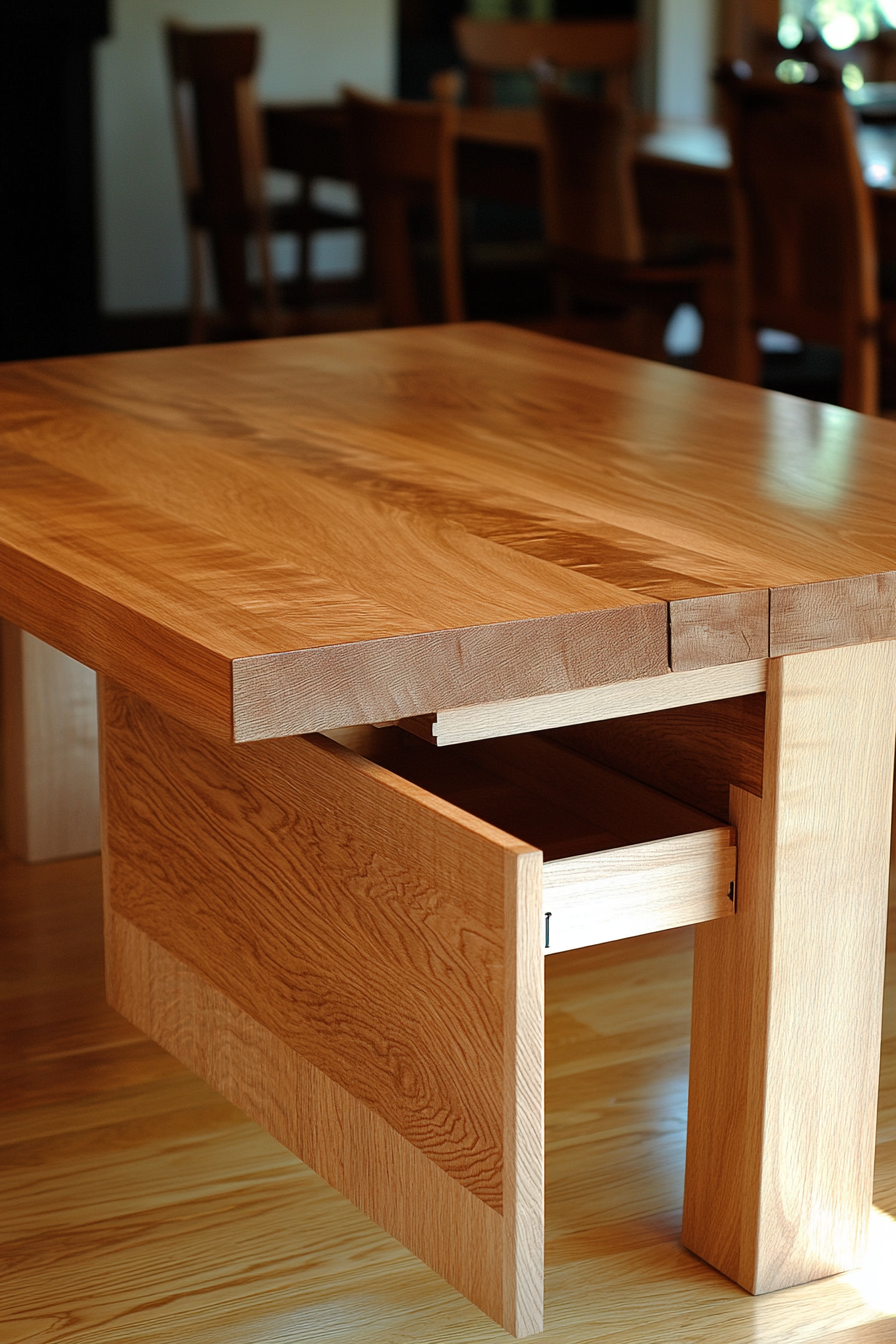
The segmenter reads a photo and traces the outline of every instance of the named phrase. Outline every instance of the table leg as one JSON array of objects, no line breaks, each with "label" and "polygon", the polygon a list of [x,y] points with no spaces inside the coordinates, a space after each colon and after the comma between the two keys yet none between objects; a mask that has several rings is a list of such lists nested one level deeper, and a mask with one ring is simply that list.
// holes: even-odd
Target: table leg
[{"label": "table leg", "polygon": [[732,788],[732,819],[738,827],[739,871],[737,918],[697,927],[688,1144],[683,1237],[686,1246],[753,1293],[762,1293],[848,1270],[862,1260],[870,1211],[878,1082],[896,698],[896,644],[888,642],[783,657],[769,662],[763,799]]},{"label": "table leg", "polygon": [[1,622],[2,634],[4,829],[7,847],[16,856],[35,863],[95,851],[100,848],[98,765],[95,674],[86,667],[9,623]]}]

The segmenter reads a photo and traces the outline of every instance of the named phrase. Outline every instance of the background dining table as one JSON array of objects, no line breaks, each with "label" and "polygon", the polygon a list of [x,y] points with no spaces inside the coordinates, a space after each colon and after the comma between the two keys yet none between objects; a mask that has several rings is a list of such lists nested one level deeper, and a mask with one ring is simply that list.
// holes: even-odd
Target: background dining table
[{"label": "background dining table", "polygon": [[[648,235],[685,238],[691,243],[716,248],[731,246],[731,221],[727,183],[730,155],[726,131],[719,125],[644,117],[636,134],[635,177],[641,222]],[[458,190],[460,195],[529,206],[541,204],[540,165],[545,133],[538,107],[458,107],[457,112]],[[343,134],[343,112],[338,103],[268,103],[264,109],[270,166],[307,176],[346,179],[351,176]],[[857,145],[866,180],[873,193],[880,263],[896,263],[896,124],[857,124]]]}]

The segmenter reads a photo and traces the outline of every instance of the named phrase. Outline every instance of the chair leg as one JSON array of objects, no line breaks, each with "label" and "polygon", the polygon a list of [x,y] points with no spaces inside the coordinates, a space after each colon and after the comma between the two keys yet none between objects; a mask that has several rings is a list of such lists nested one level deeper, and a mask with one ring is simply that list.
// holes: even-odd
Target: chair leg
[{"label": "chair leg", "polygon": [[844,343],[842,353],[841,402],[843,406],[863,413],[875,415],[879,414],[879,355],[877,338],[872,334],[863,334]]},{"label": "chair leg", "polygon": [[229,325],[239,332],[250,330],[252,317],[252,307],[247,275],[246,248],[246,234],[242,231],[229,231],[219,230],[212,235],[212,243],[219,302]]},{"label": "chair leg", "polygon": [[[703,340],[695,362],[698,371],[735,380],[739,377],[739,346],[740,336],[737,308],[733,290],[733,268],[729,262],[710,262],[705,267],[699,297],[699,307],[703,323]],[[748,369],[752,376],[741,381],[758,381],[758,359],[753,338],[753,360],[757,367]],[[752,332],[745,332],[746,342],[752,338]]]},{"label": "chair leg", "polygon": [[261,273],[262,299],[265,326],[269,335],[276,335],[277,296],[273,270],[273,259],[271,249],[271,238],[266,228],[257,228],[255,235]]},{"label": "chair leg", "polygon": [[205,306],[202,235],[199,230],[190,228],[189,235],[190,292],[190,315],[189,338],[191,344],[204,343],[207,338],[208,321]]},{"label": "chair leg", "polygon": [[308,306],[309,299],[310,269],[310,239],[311,231],[308,217],[311,209],[311,196],[312,180],[304,176],[297,176],[298,192],[296,205],[300,213],[295,235],[297,251],[295,279],[295,292],[298,305],[303,308]]},{"label": "chair leg", "polygon": [[411,254],[411,247],[405,202],[392,195],[370,193],[366,205],[366,212],[371,224],[370,232],[372,269],[377,297],[384,305],[389,325],[400,326],[417,325],[421,319]]}]

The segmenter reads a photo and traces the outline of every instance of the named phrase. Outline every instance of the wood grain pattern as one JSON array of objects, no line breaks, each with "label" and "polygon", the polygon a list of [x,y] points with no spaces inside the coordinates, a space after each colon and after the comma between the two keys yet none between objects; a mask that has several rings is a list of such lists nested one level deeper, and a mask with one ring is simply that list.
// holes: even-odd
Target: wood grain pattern
[{"label": "wood grain pattern", "polygon": [[440,1169],[379,1116],[188,967],[112,910],[106,923],[107,993],[116,1009],[236,1105],[495,1320],[503,1319],[504,1219]]},{"label": "wood grain pattern", "polygon": [[[426,1154],[500,1212],[502,1199],[503,903],[506,864],[528,848],[469,817],[332,743],[299,739],[226,754],[110,688],[104,725],[104,788],[108,813],[108,858],[112,907],[189,965],[422,1148]],[[445,964],[445,1001],[432,981],[434,957]],[[457,873],[470,870],[467,895],[450,896]],[[477,1045],[455,1035],[468,1012]],[[475,962],[465,966],[464,937]]]},{"label": "wood grain pattern", "polygon": [[[463,756],[476,766],[476,779],[485,768],[537,802],[537,831],[530,830],[522,807],[519,820],[508,816],[508,829],[544,849],[546,858],[554,857],[547,833],[551,812],[562,812],[580,819],[588,828],[585,836],[572,839],[578,853],[584,852],[583,840],[593,849],[614,849],[716,827],[714,820],[688,805],[603,766],[536,734],[506,738],[454,750],[452,757]],[[434,757],[440,767],[445,758],[441,752]],[[434,758],[421,749],[422,759],[428,762]]]},{"label": "wood grain pattern", "polygon": [[542,738],[530,735],[452,748],[451,752],[436,752],[400,731],[361,728],[334,730],[327,735],[377,765],[488,824],[541,850],[548,861],[609,851],[718,827],[716,819],[667,795]]},{"label": "wood grain pattern", "polygon": [[500,1321],[509,1332],[521,1338],[544,1330],[545,1199],[544,1150],[544,986],[542,948],[542,866],[534,854],[521,855],[512,881],[509,865],[505,885],[505,921],[508,966],[505,976],[505,1042],[504,1108],[503,1299]]},{"label": "wood grain pattern", "polygon": [[539,946],[552,952],[731,915],[736,863],[733,832],[704,813],[540,737],[528,735],[457,747],[446,753],[434,752],[394,730],[346,729],[329,736],[406,779],[541,849],[545,856],[542,885],[539,869],[539,905],[551,913],[551,939],[546,947],[543,928],[539,930]]},{"label": "wood grain pattern", "polygon": [[0,622],[0,681],[2,685],[2,716],[4,835],[10,852],[33,863],[98,851],[100,838],[95,674],[63,654],[5,622]]},{"label": "wood grain pattern", "polygon": [[[602,939],[729,914],[735,855],[730,828],[539,737],[520,737],[438,753],[397,730],[345,729],[331,736],[225,748],[201,738],[110,684],[104,692],[103,743],[111,1002],[263,1123],[287,1110],[271,1132],[310,1135],[289,1145],[323,1174],[352,1167],[334,1183],[516,1335],[540,1329],[542,1281],[542,862],[538,850],[495,827],[495,821],[558,853],[626,846],[547,866],[563,947],[581,944],[584,928]],[[357,1195],[363,1158],[339,1154],[349,1125],[346,1099],[369,1118],[364,1161],[379,1174]],[[495,1213],[494,1224],[471,1217],[462,1252],[432,1249],[450,1226],[464,1226],[466,1200],[445,1193],[447,1181]],[[392,1153],[396,1142],[414,1147],[418,1161],[439,1168],[431,1200]],[[324,1095],[320,1117],[290,1118],[298,1097]],[[482,1290],[484,1245],[492,1294]],[[435,773],[438,793],[423,791]]]},{"label": "wood grain pattern", "polygon": [[770,650],[772,656],[896,638],[896,574],[888,573],[857,577],[836,582],[827,582],[773,590],[770,596]]},{"label": "wood grain pattern", "polygon": [[769,598],[766,592],[759,590],[735,594],[715,595],[670,602],[670,664],[673,671],[710,667],[731,663],[739,663],[767,657],[769,652]]},{"label": "wood grain pattern", "polygon": [[372,332],[9,366],[0,373],[0,611],[11,620],[219,739],[291,733],[357,719],[373,721],[653,676],[667,668],[668,603],[717,596],[760,605],[767,591],[896,572],[896,463],[893,425],[528,333],[484,325]]},{"label": "wood grain pattern", "polygon": [[[700,669],[579,691],[438,711],[432,719],[431,737],[441,746],[494,738],[499,736],[623,718],[731,697],[738,697],[764,691],[767,665],[763,659],[709,669]],[[417,720],[407,729],[426,739],[426,720]]]},{"label": "wood grain pattern", "polygon": [[730,785],[761,797],[764,765],[765,697],[758,694],[666,709],[662,711],[553,730],[549,735],[556,742],[684,801],[717,818],[728,819]]},{"label": "wood grain pattern", "polygon": [[[101,876],[98,857],[32,867],[0,856],[0,992],[4,1002],[0,1067],[0,1336],[43,1344],[239,1344],[314,1344],[337,1333],[365,1344],[396,1344],[397,1339],[497,1344],[501,1330],[276,1141],[103,1003]],[[896,923],[889,949],[873,1222],[880,1277],[869,1270],[754,1299],[680,1246],[693,934],[684,929],[551,957],[545,961],[547,1210],[546,1344],[588,1344],[603,1333],[617,1344],[665,1344],[684,1335],[695,1344],[828,1344],[891,1344],[894,1326],[891,1271],[886,1252],[896,1205]]]},{"label": "wood grain pattern", "polygon": [[[658,603],[609,612],[589,612],[404,637],[402,641],[370,639],[361,644],[344,644],[312,651],[290,652],[236,660],[232,666],[234,739],[243,742],[403,716],[428,707],[486,700],[499,684],[531,694],[550,682],[574,685],[590,677],[597,681],[627,680],[634,672],[652,676],[664,670],[659,651],[666,615]],[[594,650],[600,650],[600,668],[593,665]]]},{"label": "wood grain pattern", "polygon": [[[322,737],[226,748],[202,739],[110,684],[103,696],[105,851],[110,910],[122,917],[307,1064],[351,1096],[499,1219],[501,1269],[494,1294],[483,1297],[478,1244],[462,1242],[462,1278],[483,1308],[522,1333],[538,1328],[541,1261],[541,1113],[540,1047],[532,1046],[532,1021],[540,1016],[540,908],[537,851]],[[439,1236],[438,1204],[428,1207],[394,1169],[391,1181],[372,1181],[363,1206],[397,1235],[413,1217],[430,1224],[415,1240],[423,1248]],[[251,1074],[238,1085],[264,1092],[271,1079],[249,1051],[243,1057]],[[126,973],[149,995],[154,972],[138,955]],[[197,1050],[217,1051],[220,1043],[197,1024]],[[173,1001],[169,1020],[194,1024],[193,1012]],[[333,1165],[344,1138],[337,1129],[331,1139]],[[279,1104],[302,1105],[288,1086]],[[390,1213],[393,1204],[413,1204],[416,1212]]]},{"label": "wood grain pattern", "polygon": [[737,854],[731,827],[714,828],[601,853],[545,862],[543,879],[544,909],[550,916],[545,952],[551,954],[600,943],[728,917],[735,913],[734,896]]},{"label": "wood grain pattern", "polygon": [[896,729],[896,644],[890,642],[785,657],[769,665],[763,800],[734,789],[731,816],[739,831],[739,893],[737,919],[697,929],[684,1243],[752,1292],[761,1293],[849,1269],[861,1260],[868,1230],[877,1096],[889,833]]}]

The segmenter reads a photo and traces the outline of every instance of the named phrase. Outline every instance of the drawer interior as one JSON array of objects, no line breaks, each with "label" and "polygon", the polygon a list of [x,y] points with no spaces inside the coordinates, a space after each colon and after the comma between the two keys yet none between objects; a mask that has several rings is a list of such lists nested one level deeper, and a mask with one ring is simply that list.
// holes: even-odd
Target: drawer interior
[{"label": "drawer interior", "polygon": [[546,862],[626,847],[719,827],[719,820],[538,734],[527,734],[437,749],[398,727],[375,728],[371,726],[330,731],[328,736],[422,788],[543,851]]}]

